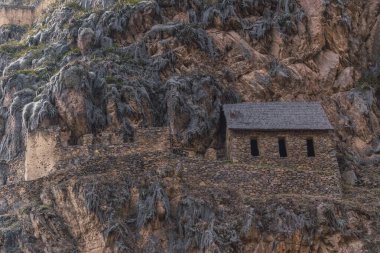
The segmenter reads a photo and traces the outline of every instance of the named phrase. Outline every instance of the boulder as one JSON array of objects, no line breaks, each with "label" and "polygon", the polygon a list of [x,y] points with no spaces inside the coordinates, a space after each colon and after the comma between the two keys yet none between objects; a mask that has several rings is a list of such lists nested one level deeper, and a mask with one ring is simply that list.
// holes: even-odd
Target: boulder
[{"label": "boulder", "polygon": [[88,53],[86,52],[90,51],[94,44],[95,39],[95,35],[94,31],[90,28],[83,28],[78,31],[78,46],[82,53],[83,54]]},{"label": "boulder", "polygon": [[357,177],[354,171],[352,170],[348,170],[350,171],[346,171],[342,173],[342,177],[344,182],[345,183],[349,185],[355,185],[357,181]]},{"label": "boulder", "polygon": [[217,160],[217,151],[213,148],[208,148],[206,151],[205,155],[205,159],[213,161]]}]

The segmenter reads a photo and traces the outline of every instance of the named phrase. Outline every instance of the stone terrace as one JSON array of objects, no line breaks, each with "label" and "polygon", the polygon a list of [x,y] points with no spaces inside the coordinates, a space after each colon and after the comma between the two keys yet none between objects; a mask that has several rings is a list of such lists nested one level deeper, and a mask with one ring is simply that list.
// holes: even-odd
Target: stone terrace
[{"label": "stone terrace", "polygon": [[111,155],[78,160],[76,163],[60,163],[53,174],[62,172],[77,171],[84,168],[90,171],[98,169],[104,169],[108,168],[119,169],[130,174],[132,178],[139,175],[148,174],[165,176],[168,180],[177,180],[191,193],[207,192],[211,189],[219,189],[232,190],[247,198],[259,198],[271,195],[297,195],[336,198],[340,198],[341,194],[340,174],[338,170],[322,170],[305,167],[276,167],[270,166],[266,167],[243,164],[235,164],[225,161],[211,161],[200,159],[193,159],[179,156],[163,151],[149,152],[123,155],[118,157]]},{"label": "stone terrace", "polygon": [[[51,140],[59,140],[47,149],[53,152],[47,156],[55,158],[49,170],[45,171],[41,166],[44,162],[37,150],[36,155],[31,154],[28,170],[38,170],[35,179],[62,174],[67,175],[76,171],[89,174],[94,173],[98,170],[109,169],[118,170],[122,173],[126,173],[133,178],[148,174],[165,176],[169,180],[176,180],[191,193],[207,192],[218,189],[227,190],[232,189],[240,195],[249,198],[260,198],[269,195],[299,195],[334,198],[340,198],[341,194],[340,174],[337,166],[326,168],[319,166],[275,164],[270,165],[258,164],[232,163],[228,161],[211,161],[199,158],[191,158],[173,154],[171,150],[169,128],[150,128],[137,130],[135,136],[135,141],[131,143],[122,143],[114,133],[104,133],[98,136],[87,135],[82,138],[79,145],[70,146],[65,143],[65,134],[56,129],[52,129],[36,133],[28,137],[40,144],[40,140],[45,139],[48,146]],[[19,160],[8,165],[10,171],[24,171],[23,163]],[[10,183],[15,183],[23,179],[12,179]],[[44,146],[42,150],[47,150]]]}]

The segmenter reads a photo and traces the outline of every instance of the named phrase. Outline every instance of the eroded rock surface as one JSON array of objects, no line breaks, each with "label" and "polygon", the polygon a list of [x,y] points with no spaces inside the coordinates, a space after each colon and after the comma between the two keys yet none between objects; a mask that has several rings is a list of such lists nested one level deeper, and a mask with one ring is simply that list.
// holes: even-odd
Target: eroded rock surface
[{"label": "eroded rock surface", "polygon": [[136,179],[116,165],[102,164],[107,171],[87,170],[83,164],[76,169],[82,172],[57,175],[34,182],[6,185],[2,190],[4,199],[0,200],[2,248],[7,252],[105,252],[221,252],[379,252],[378,225],[379,207],[368,203],[379,203],[380,184],[378,177],[380,154],[379,90],[380,18],[378,1],[306,0],[269,0],[199,1],[195,0],[117,1],[82,1],[56,4],[31,27],[6,26],[0,28],[1,107],[0,112],[0,158],[10,162],[21,161],[25,148],[25,133],[51,126],[58,126],[69,133],[69,143],[74,144],[86,133],[99,134],[103,131],[121,132],[125,141],[132,140],[137,127],[169,126],[177,148],[190,150],[194,155],[214,159],[224,155],[224,125],[220,105],[227,103],[265,101],[321,101],[333,125],[340,169],[346,180],[342,201],[323,199],[291,201],[298,196],[277,197],[272,199],[246,200],[233,190],[210,189],[205,193],[193,192],[183,186],[179,176],[158,174],[153,179],[146,174]]},{"label": "eroded rock surface", "polygon": [[[111,157],[88,161],[73,168],[39,180],[11,186],[4,186],[0,192],[5,197],[0,204],[2,216],[1,225],[1,249],[5,252],[199,252],[324,252],[377,252],[379,237],[375,229],[376,210],[370,212],[367,205],[354,207],[341,200],[333,200],[326,198],[304,198],[300,196],[281,196],[271,199],[250,197],[242,194],[232,185],[213,187],[205,185],[195,185],[182,176],[187,169],[176,160],[160,160],[160,165],[156,160],[140,162],[146,157],[142,154],[115,158]],[[372,203],[372,207],[379,207],[378,203]]]}]

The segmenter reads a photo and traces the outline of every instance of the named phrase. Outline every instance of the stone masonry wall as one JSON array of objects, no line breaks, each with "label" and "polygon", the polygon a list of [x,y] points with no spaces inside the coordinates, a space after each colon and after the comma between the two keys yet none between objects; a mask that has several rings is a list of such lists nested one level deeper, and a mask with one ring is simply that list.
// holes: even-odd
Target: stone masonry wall
[{"label": "stone masonry wall", "polygon": [[[37,163],[36,167],[26,167],[26,175],[39,175],[34,179],[48,175],[55,171],[66,171],[80,169],[91,170],[104,168],[121,168],[126,171],[130,170],[131,176],[137,176],[141,173],[152,173],[159,176],[164,172],[172,171],[171,175],[179,178],[182,184],[191,192],[209,192],[213,189],[225,190],[236,189],[242,197],[253,198],[263,197],[267,195],[282,194],[289,195],[302,193],[304,195],[339,198],[341,195],[340,174],[337,166],[330,166],[329,162],[325,163],[324,167],[318,166],[318,156],[314,162],[309,162],[307,167],[306,164],[289,166],[291,163],[264,162],[260,163],[231,163],[231,161],[210,161],[202,159],[196,159],[175,155],[167,151],[171,149],[168,128],[151,128],[149,129],[137,129],[135,136],[135,142],[123,143],[121,137],[114,133],[103,133],[97,136],[86,135],[81,138],[80,145],[71,146],[66,144],[67,134],[53,129],[38,132],[30,139],[33,141],[48,136],[56,140],[56,145],[48,145],[54,152],[48,151],[51,157],[55,157],[54,163],[51,170],[41,169],[41,155],[33,152],[34,156],[33,164]],[[316,152],[327,152],[328,149],[322,150],[316,146],[321,143],[320,138],[328,142],[328,134],[322,134],[318,138],[314,136]],[[28,170],[40,170],[39,174],[35,172],[29,174]],[[301,140],[297,137],[298,141],[294,141],[293,146]],[[277,146],[277,139],[272,146]],[[289,155],[293,153],[288,148]],[[299,153],[306,155],[306,151]],[[122,167],[119,163],[126,164]],[[33,178],[25,178],[29,181]],[[49,139],[46,144],[50,143]]]},{"label": "stone masonry wall", "polygon": [[285,195],[300,194],[314,196],[318,196],[339,198],[341,194],[340,174],[338,169],[330,169],[322,170],[311,167],[307,168],[303,167],[283,167],[274,165],[270,166],[263,166],[244,164],[237,164],[226,162],[214,162],[190,159],[186,158],[181,160],[176,166],[178,172],[181,176],[182,182],[188,186],[190,192],[193,188],[196,192],[203,188],[205,193],[213,188],[222,189],[237,189],[241,196],[257,198],[258,197],[262,198],[268,195],[284,194]]},{"label": "stone masonry wall", "polygon": [[71,146],[65,145],[58,145],[61,147],[57,151],[58,160],[60,163],[67,162],[75,163],[78,159],[102,157],[110,156],[122,156],[126,154],[163,151],[161,152],[169,151],[171,147],[168,128],[144,128],[140,129],[137,129],[135,133],[134,142],[123,143],[123,137],[113,133],[108,132],[102,133],[102,136],[95,137],[91,134],[83,136],[80,141],[80,145]]},{"label": "stone masonry wall", "polygon": [[58,131],[60,129],[51,128],[27,134],[27,144],[25,156],[25,180],[33,180],[41,177],[46,176],[56,169],[59,164],[65,164],[81,162],[93,158],[111,156],[122,156],[127,154],[138,153],[149,151],[166,151],[170,150],[169,128],[151,128],[137,129],[135,135],[136,141],[131,143],[123,143],[123,137],[115,133],[105,132],[95,137],[91,134],[83,136],[79,141],[80,145],[68,145],[67,139],[67,133]]},{"label": "stone masonry wall", "polygon": [[54,168],[59,156],[59,148],[57,142],[58,133],[52,129],[47,129],[47,130],[29,133],[26,140],[25,165],[25,180],[31,180],[39,178],[50,173]]},{"label": "stone masonry wall", "polygon": [[19,182],[23,180],[25,176],[25,157],[26,156],[22,155],[21,156],[17,158],[10,161],[7,161],[8,169],[7,167],[6,178],[6,184],[13,184]]},{"label": "stone masonry wall", "polygon": [[[178,182],[186,191],[190,195],[196,196],[196,194],[209,194],[213,192],[236,190],[242,198],[264,198],[270,195],[297,195],[301,194],[310,196],[339,198],[341,194],[340,176],[338,170],[317,170],[314,168],[291,168],[276,166],[261,166],[245,164],[236,164],[226,161],[210,161],[202,159],[193,159],[172,154],[168,152],[157,151],[159,152],[149,152],[128,154],[124,154],[116,157],[114,156],[90,157],[89,159],[83,158],[76,163],[59,162],[57,171],[62,171],[82,169],[93,171],[99,169],[115,168],[123,171],[129,174],[131,178],[139,177],[139,175],[156,175],[157,177],[165,175],[165,181]],[[151,178],[152,181],[160,179]]]},{"label": "stone masonry wall", "polygon": [[3,25],[13,24],[18,25],[29,25],[33,23],[35,18],[34,13],[34,7],[20,6],[12,6],[0,5],[0,26]]},{"label": "stone masonry wall", "polygon": [[[335,146],[328,131],[282,131],[278,132],[264,131],[259,131],[227,130],[227,153],[228,159],[235,163],[247,163],[262,166],[267,166],[276,165],[290,167],[301,167],[329,169],[336,169],[338,165],[336,158]],[[278,138],[285,138],[288,157],[280,157],[278,143]],[[306,142],[307,138],[313,138],[315,151],[315,157],[308,157]],[[251,156],[250,139],[257,139],[260,155],[256,157]]]},{"label": "stone masonry wall", "polygon": [[0,5],[0,26],[13,24],[16,25],[31,25],[35,20],[37,18],[43,14],[50,4],[51,4],[56,0],[40,0],[36,1],[34,5],[28,6],[5,5]]}]

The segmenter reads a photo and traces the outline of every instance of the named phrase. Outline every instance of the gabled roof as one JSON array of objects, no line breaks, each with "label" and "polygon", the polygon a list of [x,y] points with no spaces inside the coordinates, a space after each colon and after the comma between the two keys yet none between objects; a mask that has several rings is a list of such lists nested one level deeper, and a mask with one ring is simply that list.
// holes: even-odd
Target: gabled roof
[{"label": "gabled roof", "polygon": [[333,129],[320,103],[318,102],[268,102],[264,103],[251,103],[231,104],[227,104],[223,106],[225,116],[227,123],[227,128],[231,129],[262,130],[329,130]]}]

